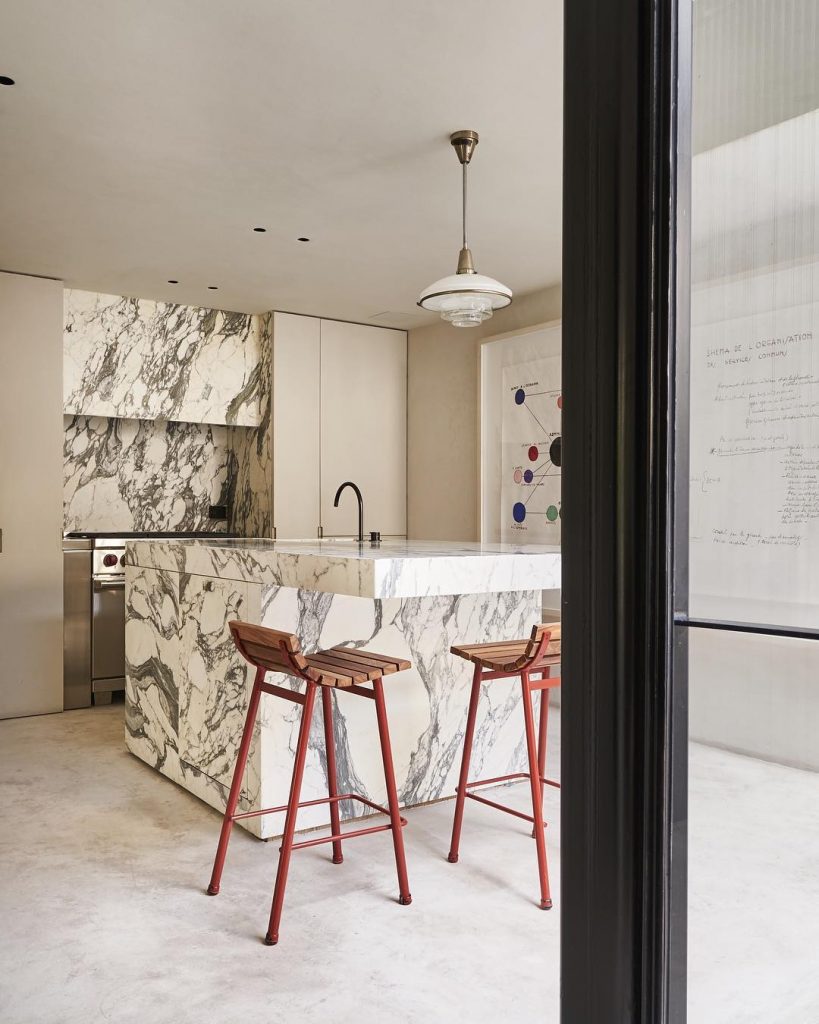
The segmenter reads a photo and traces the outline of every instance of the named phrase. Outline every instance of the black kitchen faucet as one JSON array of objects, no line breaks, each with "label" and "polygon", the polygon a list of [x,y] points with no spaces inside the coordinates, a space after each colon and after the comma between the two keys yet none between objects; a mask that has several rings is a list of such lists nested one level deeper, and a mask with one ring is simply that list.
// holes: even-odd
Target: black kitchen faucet
[{"label": "black kitchen faucet", "polygon": [[363,543],[364,538],[363,533],[363,500],[361,492],[358,486],[353,481],[346,481],[339,486],[333,502],[334,507],[338,507],[341,494],[348,487],[352,488],[356,495],[358,503],[358,539],[359,543]]}]

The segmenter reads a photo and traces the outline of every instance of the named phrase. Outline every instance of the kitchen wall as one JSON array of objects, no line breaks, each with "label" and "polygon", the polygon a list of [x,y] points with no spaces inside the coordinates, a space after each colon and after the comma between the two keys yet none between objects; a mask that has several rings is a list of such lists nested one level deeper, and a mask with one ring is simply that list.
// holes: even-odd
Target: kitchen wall
[{"label": "kitchen wall", "polygon": [[442,321],[409,331],[408,342],[408,534],[416,539],[477,540],[479,529],[479,379],[480,341],[484,338],[559,319],[562,310],[560,285],[517,297],[509,308],[498,312],[479,328],[457,329]]},{"label": "kitchen wall", "polygon": [[[269,535],[269,486],[270,318],[75,290],[64,291],[64,529],[70,530],[115,531],[231,530],[254,535]],[[230,521],[209,519],[210,504],[232,505]]]},{"label": "kitchen wall", "polygon": [[[65,529],[181,530],[226,528],[207,519],[207,505],[231,502],[231,529],[248,536],[271,535],[270,354],[271,314],[253,316],[67,290],[66,301],[65,448]],[[458,330],[441,321],[408,333],[408,533],[418,539],[477,539],[479,491],[478,456],[479,352],[485,338],[560,318],[560,286],[518,297],[479,329]],[[207,416],[207,422],[186,420],[192,416]]]}]

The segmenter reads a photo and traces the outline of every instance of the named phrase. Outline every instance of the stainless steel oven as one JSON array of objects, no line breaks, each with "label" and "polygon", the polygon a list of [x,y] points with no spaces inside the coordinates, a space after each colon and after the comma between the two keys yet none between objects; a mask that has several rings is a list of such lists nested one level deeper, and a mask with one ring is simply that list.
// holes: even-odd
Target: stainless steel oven
[{"label": "stainless steel oven", "polygon": [[63,542],[64,586],[64,706],[66,710],[87,707],[92,703],[91,690],[91,610],[92,540],[88,538],[66,537]]},{"label": "stainless steel oven", "polygon": [[[69,533],[64,538],[64,708],[71,709],[110,703],[112,693],[125,690],[125,627],[124,623],[125,557],[125,541],[142,538],[169,538],[190,539],[214,537],[214,531],[201,532],[168,532],[108,534],[102,533]],[[237,534],[220,532],[218,536],[233,537]]]},{"label": "stainless steel oven", "polygon": [[95,540],[92,554],[91,601],[91,686],[94,703],[110,703],[112,692],[124,690],[125,684],[124,622],[125,554],[125,543],[123,539],[100,538]]},{"label": "stainless steel oven", "polygon": [[64,543],[64,709],[72,709],[111,702],[112,693],[124,690],[125,681],[124,658],[124,632],[125,538],[83,535],[65,537]]}]

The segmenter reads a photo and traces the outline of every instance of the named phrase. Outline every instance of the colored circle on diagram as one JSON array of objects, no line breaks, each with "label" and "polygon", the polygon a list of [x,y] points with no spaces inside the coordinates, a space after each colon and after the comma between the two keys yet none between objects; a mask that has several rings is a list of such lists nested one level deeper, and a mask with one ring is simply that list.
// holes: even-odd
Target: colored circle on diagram
[{"label": "colored circle on diagram", "polygon": [[554,438],[550,445],[549,453],[549,457],[552,463],[556,467],[560,467],[562,460],[562,438],[559,436]]},{"label": "colored circle on diagram", "polygon": [[523,480],[528,484],[532,482],[534,475],[532,469],[526,469],[523,474]]},{"label": "colored circle on diagram", "polygon": [[525,394],[525,390],[521,388],[516,390],[514,398],[516,404],[521,405],[524,403],[526,395]]},{"label": "colored circle on diagram", "polygon": [[520,484],[523,479],[523,474],[520,468],[516,468],[513,475],[515,483]]},{"label": "colored circle on diagram", "polygon": [[539,451],[537,445],[531,445],[528,450],[528,457],[530,461],[536,461],[539,456]]},{"label": "colored circle on diagram", "polygon": [[563,398],[561,394],[557,399],[557,404],[558,408],[562,410],[563,406]]},{"label": "colored circle on diagram", "polygon": [[555,522],[558,517],[558,510],[556,506],[550,505],[546,512],[547,519],[551,522]]},{"label": "colored circle on diagram", "polygon": [[513,517],[516,523],[521,523],[525,520],[526,514],[526,506],[521,502],[516,502],[513,507]]}]

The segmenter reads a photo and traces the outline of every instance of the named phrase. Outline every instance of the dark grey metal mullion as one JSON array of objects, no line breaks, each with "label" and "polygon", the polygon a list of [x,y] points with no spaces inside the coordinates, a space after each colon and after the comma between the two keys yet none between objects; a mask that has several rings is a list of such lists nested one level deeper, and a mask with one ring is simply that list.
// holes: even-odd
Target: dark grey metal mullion
[{"label": "dark grey metal mullion", "polygon": [[565,635],[563,717],[561,1019],[568,1024],[682,1023],[685,1013],[685,967],[675,958],[684,953],[685,915],[685,751],[674,715],[685,706],[685,669],[672,636],[674,395],[671,386],[676,325],[676,180],[678,119],[689,101],[677,93],[678,10],[676,0],[572,0],[565,5],[564,176],[564,334],[563,619]]}]

